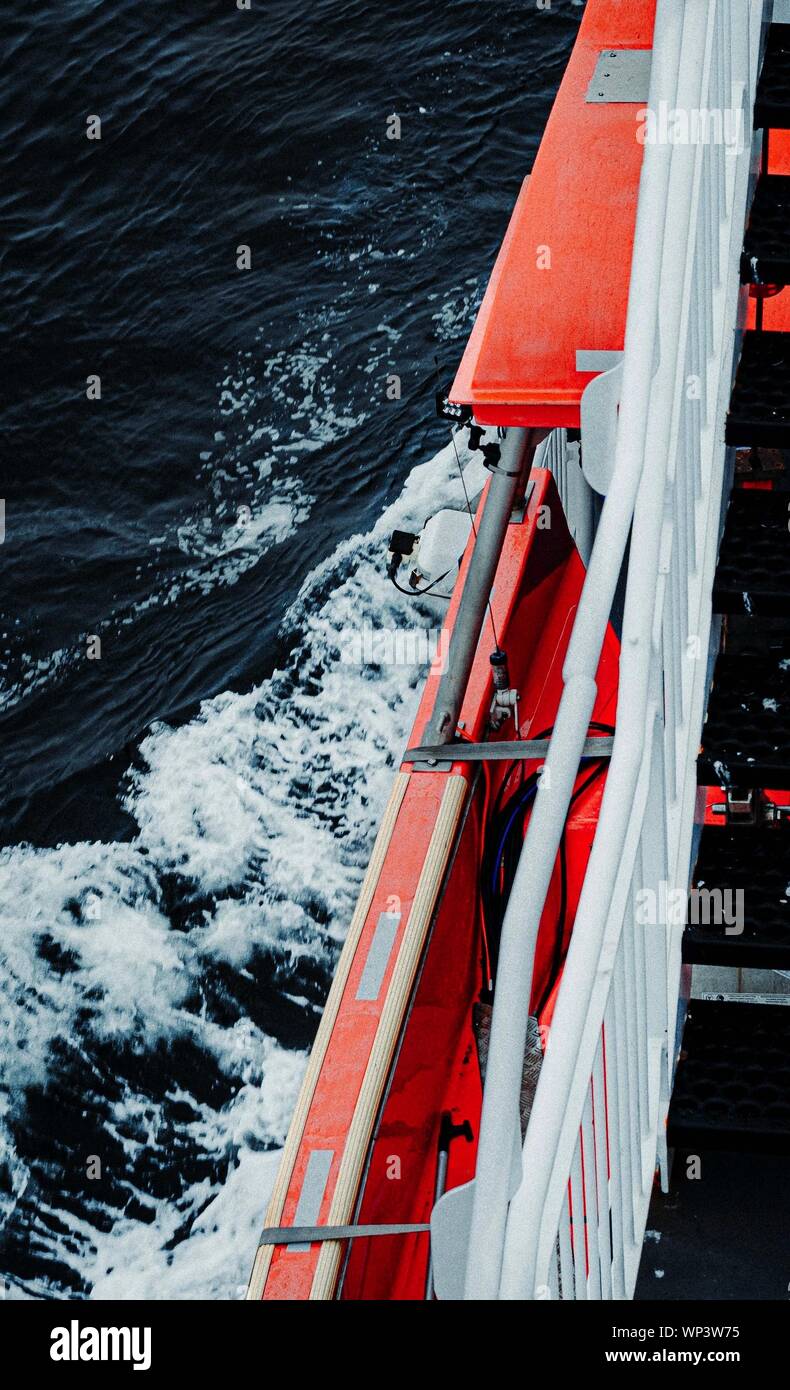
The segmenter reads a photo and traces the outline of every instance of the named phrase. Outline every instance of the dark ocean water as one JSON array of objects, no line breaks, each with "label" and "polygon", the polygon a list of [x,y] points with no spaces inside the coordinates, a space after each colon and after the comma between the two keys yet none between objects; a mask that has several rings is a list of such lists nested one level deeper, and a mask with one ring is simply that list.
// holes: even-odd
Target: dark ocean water
[{"label": "dark ocean water", "polygon": [[[40,1297],[238,1297],[304,1063],[398,749],[416,706],[420,670],[349,663],[344,632],[437,621],[429,604],[415,613],[381,577],[386,535],[393,524],[418,524],[457,486],[445,429],[431,415],[436,355],[448,380],[458,359],[578,26],[579,7],[561,0],[544,12],[524,0],[415,0],[409,5],[316,0],[303,9],[275,0],[239,12],[233,0],[48,0],[3,17],[6,76],[0,109],[2,482],[7,528],[0,554],[0,974],[0,1269],[14,1292]],[[85,138],[90,115],[101,116],[101,141]],[[237,269],[237,247],[249,246],[253,268]],[[386,138],[392,112],[402,119],[401,140]],[[87,377],[98,374],[102,399],[87,399]],[[390,375],[401,377],[402,399],[386,398]]]}]

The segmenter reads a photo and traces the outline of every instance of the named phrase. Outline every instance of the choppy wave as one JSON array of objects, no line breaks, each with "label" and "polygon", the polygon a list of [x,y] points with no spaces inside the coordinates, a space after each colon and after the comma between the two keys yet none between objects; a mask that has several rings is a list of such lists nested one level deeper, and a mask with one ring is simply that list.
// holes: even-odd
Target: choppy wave
[{"label": "choppy wave", "polygon": [[0,1029],[2,1036],[2,1207],[7,1265],[12,1281],[28,1294],[115,1298],[240,1297],[305,1058],[397,757],[413,718],[424,669],[394,665],[359,666],[349,659],[348,637],[361,629],[424,627],[440,622],[441,603],[405,599],[387,583],[382,564],[386,536],[394,526],[418,528],[438,506],[463,504],[454,447],[450,446],[412,472],[401,495],[366,536],[351,537],[311,573],[284,622],[294,644],[287,665],[255,689],[206,701],[192,722],[152,727],[126,780],[125,803],[139,830],[131,844],[80,843],[47,850],[23,846],[0,853]]}]

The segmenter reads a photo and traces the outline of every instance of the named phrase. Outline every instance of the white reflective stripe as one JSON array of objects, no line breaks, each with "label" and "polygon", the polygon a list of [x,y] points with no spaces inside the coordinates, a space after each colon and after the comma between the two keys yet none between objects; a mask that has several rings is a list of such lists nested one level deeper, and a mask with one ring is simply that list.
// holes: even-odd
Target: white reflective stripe
[{"label": "white reflective stripe", "polygon": [[583,372],[593,371],[598,372],[606,371],[619,363],[623,357],[623,352],[616,350],[576,350],[576,372]]},{"label": "white reflective stripe", "polygon": [[378,997],[393,948],[401,918],[401,913],[382,912],[379,916],[360,979],[355,998],[362,1001],[375,1001]]},{"label": "white reflective stripe", "polygon": [[[308,1118],[355,957],[406,792],[411,779],[411,773],[398,773],[394,780],[391,794],[381,822],[372,853],[314,1042],[286,1140],[275,1184],[266,1212],[265,1220],[269,1226],[282,1223],[284,1209]],[[262,1299],[271,1264],[274,1246],[263,1246],[257,1251],[246,1298],[252,1302]]]},{"label": "white reflective stripe", "polygon": [[[293,1222],[294,1227],[312,1227],[317,1224],[334,1154],[334,1150],[313,1150],[310,1154]],[[287,1247],[290,1253],[310,1251],[310,1243],[291,1244]]]}]

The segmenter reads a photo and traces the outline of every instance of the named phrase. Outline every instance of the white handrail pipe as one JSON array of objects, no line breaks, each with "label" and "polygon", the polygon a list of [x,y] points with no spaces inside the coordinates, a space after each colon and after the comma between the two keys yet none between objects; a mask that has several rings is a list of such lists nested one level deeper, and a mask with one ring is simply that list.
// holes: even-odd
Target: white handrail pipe
[{"label": "white handrail pipe", "polygon": [[[524,1054],[535,945],[549,883],[564,826],[595,700],[597,669],[624,556],[643,462],[656,334],[661,253],[672,147],[659,143],[645,145],[636,221],[635,247],[651,244],[659,254],[634,256],[627,314],[622,392],[615,464],[563,669],[564,688],[546,762],[550,775],[541,779],[503,923],[481,1125],[465,1287],[466,1299],[494,1299],[498,1296],[509,1193],[501,1180],[502,1155],[511,1153],[515,1087],[519,1085]],[[678,75],[684,7],[675,0],[657,0],[649,105],[656,118],[661,100],[674,104]]]}]

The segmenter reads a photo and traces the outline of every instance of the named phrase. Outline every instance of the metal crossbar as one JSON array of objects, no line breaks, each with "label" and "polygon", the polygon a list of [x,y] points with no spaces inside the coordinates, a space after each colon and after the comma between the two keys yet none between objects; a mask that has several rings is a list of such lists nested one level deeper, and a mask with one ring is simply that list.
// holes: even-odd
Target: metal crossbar
[{"label": "metal crossbar", "polygon": [[[550,739],[496,741],[480,743],[462,742],[446,745],[427,745],[407,749],[403,755],[403,762],[424,762],[443,763],[534,760],[546,759],[550,745]],[[613,738],[602,736],[586,739],[581,754],[582,759],[610,758],[613,750]]]},{"label": "metal crossbar", "polygon": [[298,1245],[307,1245],[318,1242],[427,1233],[431,1229],[429,1223],[403,1223],[384,1225],[373,1224],[367,1225],[327,1225],[276,1227],[266,1227],[262,1230],[258,1244],[287,1246]]}]

